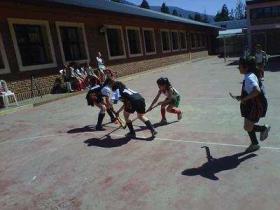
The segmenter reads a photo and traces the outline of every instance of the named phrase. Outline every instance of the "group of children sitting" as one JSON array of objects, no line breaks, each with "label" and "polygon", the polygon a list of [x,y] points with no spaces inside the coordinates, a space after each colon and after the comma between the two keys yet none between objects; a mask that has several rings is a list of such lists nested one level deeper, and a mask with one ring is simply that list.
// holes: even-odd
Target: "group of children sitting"
[{"label": "group of children sitting", "polygon": [[114,72],[111,70],[105,67],[102,57],[102,55],[99,51],[98,54],[96,58],[97,64],[98,69],[93,69],[89,63],[82,64],[78,64],[74,62],[64,65],[63,69],[59,71],[62,76],[63,80],[65,84],[64,88],[62,82],[58,77],[55,82],[51,92],[54,94],[57,93],[61,93],[78,91],[82,91],[86,89],[88,89],[96,83],[104,83],[105,80],[107,76],[108,75],[112,77],[116,76]]},{"label": "group of children sitting", "polygon": [[[148,109],[146,111],[146,104],[145,100],[142,95],[135,91],[130,89],[124,84],[122,82],[118,81],[111,77],[107,77],[103,84],[97,84],[92,87],[89,91],[86,97],[89,106],[95,106],[100,109],[97,123],[96,128],[97,131],[103,130],[103,121],[106,111],[111,119],[111,123],[117,123],[120,114],[122,111],[127,127],[129,128],[129,132],[127,136],[132,138],[136,136],[136,134],[132,123],[134,122],[130,119],[130,115],[136,112],[137,114],[137,118],[141,120],[147,127],[150,131],[153,138],[157,133],[151,121],[147,118],[146,113],[150,111],[157,106],[161,106],[161,112],[162,118],[160,122],[161,125],[167,124],[166,115],[166,111],[177,115],[179,121],[182,119],[182,111],[178,108],[180,101],[180,96],[178,92],[172,86],[167,78],[161,78],[157,80],[157,84],[159,89],[158,93],[154,100]],[[120,100],[123,104],[119,110],[117,111],[114,109],[113,104],[118,102]],[[163,94],[167,97],[162,102],[157,103],[161,94]]]}]

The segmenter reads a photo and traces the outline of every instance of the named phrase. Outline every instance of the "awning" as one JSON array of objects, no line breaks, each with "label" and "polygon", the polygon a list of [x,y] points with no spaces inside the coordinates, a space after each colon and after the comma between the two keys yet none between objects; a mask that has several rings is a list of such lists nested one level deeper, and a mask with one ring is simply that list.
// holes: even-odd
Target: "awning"
[{"label": "awning", "polygon": [[219,36],[216,38],[220,39],[233,37],[244,36],[245,34],[243,30],[244,29],[228,29],[230,30],[219,31]]}]

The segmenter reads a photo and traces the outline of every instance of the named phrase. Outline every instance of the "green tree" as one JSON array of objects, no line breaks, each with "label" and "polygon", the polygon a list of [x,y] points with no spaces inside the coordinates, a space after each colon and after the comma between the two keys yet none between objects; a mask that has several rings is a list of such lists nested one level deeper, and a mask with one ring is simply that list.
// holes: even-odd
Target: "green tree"
[{"label": "green tree", "polygon": [[179,15],[176,9],[174,9],[172,13],[172,15],[176,16],[180,16]]},{"label": "green tree", "polygon": [[188,18],[192,20],[194,20],[194,18],[190,13],[188,17]]},{"label": "green tree", "polygon": [[202,20],[202,22],[209,23],[208,17],[206,13],[206,11],[205,9],[204,14]]},{"label": "green tree", "polygon": [[200,14],[201,13],[197,13],[197,11],[194,16],[194,20],[201,22],[202,22],[202,18]]},{"label": "green tree", "polygon": [[218,11],[215,17],[215,21],[217,22],[222,21],[226,21],[230,20],[228,6],[227,8],[226,4],[224,4],[221,11]]},{"label": "green tree", "polygon": [[140,6],[141,8],[150,9],[150,8],[149,4],[147,0],[143,0]]},{"label": "green tree", "polygon": [[164,2],[161,7],[161,12],[168,14],[170,14],[170,11],[165,2]]},{"label": "green tree", "polygon": [[240,0],[237,0],[236,4],[235,13],[235,19],[244,19],[246,15],[245,14],[246,7],[244,3]]}]

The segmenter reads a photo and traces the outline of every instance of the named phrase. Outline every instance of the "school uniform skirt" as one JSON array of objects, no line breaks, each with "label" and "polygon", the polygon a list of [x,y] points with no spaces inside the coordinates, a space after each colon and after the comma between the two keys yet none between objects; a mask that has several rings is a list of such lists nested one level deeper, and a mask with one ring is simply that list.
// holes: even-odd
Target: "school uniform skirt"
[{"label": "school uniform skirt", "polygon": [[241,116],[247,119],[252,122],[256,123],[259,122],[260,118],[262,118],[266,116],[266,114],[268,106],[267,100],[264,95],[260,95],[252,99],[240,104],[240,106]]}]

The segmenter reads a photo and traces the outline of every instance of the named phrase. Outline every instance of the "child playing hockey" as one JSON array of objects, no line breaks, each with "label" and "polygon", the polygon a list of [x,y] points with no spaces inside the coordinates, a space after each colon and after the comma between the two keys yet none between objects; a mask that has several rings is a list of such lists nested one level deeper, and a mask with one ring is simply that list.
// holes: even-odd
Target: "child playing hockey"
[{"label": "child playing hockey", "polygon": [[157,105],[161,106],[161,114],[162,120],[161,118],[160,124],[163,125],[167,124],[166,113],[166,111],[170,113],[177,114],[178,121],[182,119],[182,111],[178,108],[180,101],[180,96],[176,89],[172,87],[172,86],[169,81],[168,78],[164,78],[162,77],[157,80],[157,84],[159,88],[159,90],[157,95],[155,98],[147,111],[147,112],[151,110],[152,110],[152,108],[157,102],[162,94],[164,94],[166,97],[167,98],[163,101],[158,103]]},{"label": "child playing hockey", "polygon": [[129,118],[132,113],[137,112],[137,116],[147,127],[151,132],[152,136],[154,137],[157,133],[154,128],[150,121],[145,115],[145,107],[146,109],[145,99],[138,93],[132,90],[127,88],[123,83],[119,82],[115,82],[113,86],[112,85],[112,89],[114,92],[118,90],[120,94],[121,100],[124,104],[117,113],[117,116],[123,110],[125,120],[130,132],[126,135],[129,137],[133,138],[136,136],[135,131],[133,127],[132,121]]},{"label": "child playing hockey", "polygon": [[107,79],[103,85],[97,85],[91,88],[88,93],[86,97],[89,106],[95,106],[99,108],[100,110],[98,117],[98,121],[96,126],[96,130],[100,131],[104,129],[103,128],[102,123],[105,116],[105,114],[106,110],[109,116],[110,116],[112,124],[113,123],[117,123],[116,117],[114,115],[114,110],[111,101],[112,95],[112,91],[110,87],[113,82],[113,80],[109,79]]},{"label": "child playing hockey", "polygon": [[256,75],[257,73],[256,62],[255,58],[251,56],[247,58],[240,58],[239,65],[240,74],[244,74],[244,79],[243,83],[241,96],[235,96],[236,99],[241,102],[240,107],[241,112],[241,116],[244,117],[244,130],[247,131],[249,136],[251,140],[251,145],[247,148],[246,152],[252,152],[257,150],[260,148],[259,143],[257,139],[256,132],[260,132],[260,140],[263,141],[267,138],[270,130],[270,126],[266,125],[257,125],[258,121],[266,115],[268,103],[267,105],[267,99],[266,99],[263,85]]}]

